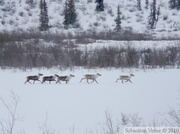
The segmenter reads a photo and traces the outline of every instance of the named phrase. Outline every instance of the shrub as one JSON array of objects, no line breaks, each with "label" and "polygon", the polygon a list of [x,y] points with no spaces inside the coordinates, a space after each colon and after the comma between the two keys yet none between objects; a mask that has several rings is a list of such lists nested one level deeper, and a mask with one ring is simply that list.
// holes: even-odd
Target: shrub
[{"label": "shrub", "polygon": [[168,15],[167,14],[163,16],[163,20],[167,20],[168,19]]}]

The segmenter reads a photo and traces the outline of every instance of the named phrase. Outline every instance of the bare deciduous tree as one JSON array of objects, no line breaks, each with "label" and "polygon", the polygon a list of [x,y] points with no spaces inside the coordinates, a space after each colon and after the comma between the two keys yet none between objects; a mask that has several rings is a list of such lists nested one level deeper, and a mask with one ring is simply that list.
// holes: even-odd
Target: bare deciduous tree
[{"label": "bare deciduous tree", "polygon": [[128,125],[129,123],[129,118],[126,114],[122,113],[121,114],[121,124],[124,125]]},{"label": "bare deciduous tree", "polygon": [[169,113],[168,113],[173,122],[173,123],[179,127],[180,127],[180,110],[178,111],[174,110],[173,108],[172,111],[171,109]]},{"label": "bare deciduous tree", "polygon": [[14,129],[16,122],[21,120],[21,118],[17,112],[18,105],[20,101],[20,97],[13,92],[11,92],[11,101],[12,102],[8,103],[1,97],[0,98],[0,103],[1,101],[7,111],[9,115],[9,119],[6,119],[2,121],[0,121],[1,134],[12,134],[14,133]]},{"label": "bare deciduous tree", "polygon": [[39,128],[42,134],[56,134],[55,130],[50,127],[48,123],[48,115],[46,112],[46,117],[44,122]]},{"label": "bare deciduous tree", "polygon": [[137,114],[132,114],[134,115],[130,115],[130,121],[134,128],[135,127],[142,126],[142,118],[138,116],[140,115]]},{"label": "bare deciduous tree", "polygon": [[105,114],[106,119],[104,131],[104,134],[120,134],[120,128],[121,130],[120,126],[120,122],[119,121],[116,123],[114,122],[112,117],[109,111],[106,111]]}]

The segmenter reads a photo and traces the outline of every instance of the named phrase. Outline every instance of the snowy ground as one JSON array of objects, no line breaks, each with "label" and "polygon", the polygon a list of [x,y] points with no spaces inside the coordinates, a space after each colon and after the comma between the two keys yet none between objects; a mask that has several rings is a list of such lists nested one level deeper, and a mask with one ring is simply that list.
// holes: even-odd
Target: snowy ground
[{"label": "snowy ground", "polygon": [[[108,0],[104,0],[104,8],[105,6],[104,12],[99,13],[95,12],[96,4],[93,0],[75,0],[75,7],[77,14],[77,22],[80,26],[79,30],[85,31],[90,30],[104,31],[113,30],[115,27],[115,19],[117,15],[117,7],[119,4],[121,13],[122,25],[121,23],[123,29],[131,29],[138,32],[142,33],[146,33],[148,31],[148,17],[150,13],[150,5],[152,2],[152,0],[149,0],[149,7],[147,10],[145,7],[145,0],[141,2],[142,11],[137,10],[137,0],[112,0],[114,1]],[[32,5],[28,4],[28,0],[4,0],[4,4],[0,3],[0,8],[3,12],[0,12],[0,31],[22,31],[20,30],[27,31],[37,30],[39,26],[39,11],[40,13],[39,4],[39,0],[34,0],[30,2],[29,3],[34,2]],[[177,10],[171,10],[168,5],[169,0],[157,0],[157,8],[160,7],[160,12],[158,20],[157,26],[154,32],[159,34],[162,36],[169,36],[173,37],[175,36],[179,37],[180,22],[179,18],[180,14]],[[59,32],[67,32],[63,28],[64,14],[63,16],[64,6],[65,0],[46,0],[48,7],[49,24],[51,27],[50,32],[54,33]],[[75,31],[79,29],[74,29]],[[72,32],[72,29],[69,30]]]},{"label": "snowy ground", "polygon": [[[173,107],[178,109],[179,97],[180,97],[179,92],[180,88],[179,77],[180,70],[174,69],[165,70],[163,69],[145,70],[131,69],[133,70],[121,69],[80,69],[60,71],[56,69],[42,70],[37,70],[22,72],[23,71],[13,70],[0,70],[1,75],[0,80],[1,86],[0,91],[0,95],[6,102],[10,103],[10,93],[11,91],[20,96],[21,99],[18,106],[17,112],[22,117],[22,121],[18,122],[15,126],[16,133],[19,132],[24,132],[27,134],[37,134],[41,133],[40,127],[43,125],[47,116],[47,121],[48,127],[63,134],[69,134],[73,131],[74,134],[84,134],[92,130],[99,129],[105,120],[105,111],[109,111],[115,120],[121,117],[121,113],[130,114],[138,113],[145,121],[152,121],[153,117],[159,114],[165,114]],[[39,73],[39,72],[45,75],[51,75],[55,74],[64,75],[74,74],[76,76],[71,79],[70,83],[66,85],[65,83],[59,84],[52,83],[52,84],[47,83],[43,84],[38,83],[32,84],[24,84],[27,75],[33,75]],[[84,80],[81,84],[79,82],[83,75],[87,73],[97,73],[97,72],[103,75],[96,80],[100,83],[98,84],[94,83],[88,84]],[[132,78],[133,84],[129,83],[122,84],[121,82],[115,83],[117,77],[121,74],[128,74],[132,73],[136,76]],[[0,119],[8,120],[8,113],[3,104],[0,103],[1,114],[0,115]]]},{"label": "snowy ground", "polygon": [[179,40],[175,40],[169,41],[171,40],[161,41],[163,40],[157,41],[121,41],[105,40],[99,40],[97,41],[92,43],[86,44],[78,44],[77,46],[81,49],[83,50],[88,49],[90,50],[103,48],[114,47],[120,48],[122,47],[124,48],[129,47],[141,49],[149,49],[147,48],[154,49],[162,49],[172,46],[170,47],[175,46],[179,46],[180,42]]}]

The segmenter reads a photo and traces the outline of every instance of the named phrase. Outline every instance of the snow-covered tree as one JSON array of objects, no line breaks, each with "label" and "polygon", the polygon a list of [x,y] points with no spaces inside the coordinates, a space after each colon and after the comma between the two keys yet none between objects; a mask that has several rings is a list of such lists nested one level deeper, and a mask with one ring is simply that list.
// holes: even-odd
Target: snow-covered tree
[{"label": "snow-covered tree", "polygon": [[65,28],[69,28],[67,27],[72,26],[76,23],[77,16],[75,7],[74,0],[66,0],[64,10],[64,20],[63,25],[64,23]]},{"label": "snow-covered tree", "polygon": [[49,21],[48,12],[47,5],[45,0],[40,0],[40,28],[39,26],[40,31],[47,31],[49,28]]},{"label": "snow-covered tree", "polygon": [[175,9],[180,10],[180,0],[169,0],[169,6],[171,9]]},{"label": "snow-covered tree", "polygon": [[4,0],[0,0],[0,5],[4,5]]},{"label": "snow-covered tree", "polygon": [[146,0],[145,3],[145,8],[148,9],[149,7],[149,0]]},{"label": "snow-covered tree", "polygon": [[137,0],[137,10],[141,11],[142,10],[141,7],[141,0]]},{"label": "snow-covered tree", "polygon": [[26,0],[26,3],[32,8],[34,8],[36,4],[37,4],[35,0]]},{"label": "snow-covered tree", "polygon": [[180,10],[180,0],[177,0],[177,9]]},{"label": "snow-covered tree", "polygon": [[96,0],[97,5],[96,6],[96,11],[100,12],[98,11],[104,11],[104,5],[103,0]]},{"label": "snow-covered tree", "polygon": [[169,7],[172,9],[176,8],[177,4],[176,6],[177,1],[176,3],[177,0],[169,0]]},{"label": "snow-covered tree", "polygon": [[114,30],[118,32],[121,30],[121,17],[120,6],[118,6],[117,11],[117,18],[115,19],[116,25],[115,29]]},{"label": "snow-covered tree", "polygon": [[150,13],[148,21],[148,25],[151,26],[148,28],[153,29],[157,28],[156,27],[157,21],[158,21],[158,17],[160,13],[160,9],[159,7],[157,11],[156,6],[156,0],[153,0],[153,1],[150,6]]}]

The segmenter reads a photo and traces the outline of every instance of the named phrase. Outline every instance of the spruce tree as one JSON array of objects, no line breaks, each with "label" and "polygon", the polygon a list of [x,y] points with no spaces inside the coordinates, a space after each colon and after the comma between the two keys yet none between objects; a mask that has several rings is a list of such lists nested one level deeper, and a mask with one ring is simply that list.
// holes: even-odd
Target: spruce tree
[{"label": "spruce tree", "polygon": [[4,5],[4,0],[0,0],[0,5]]},{"label": "spruce tree", "polygon": [[146,0],[145,3],[145,8],[148,9],[149,7],[149,0]]},{"label": "spruce tree", "polygon": [[66,29],[70,27],[71,26],[75,26],[73,25],[77,22],[76,21],[77,16],[75,8],[74,0],[66,0],[64,10],[64,23],[63,21],[64,26]]},{"label": "spruce tree", "polygon": [[101,12],[99,11],[104,11],[104,5],[103,0],[96,0],[97,5],[96,6],[96,11]]},{"label": "spruce tree", "polygon": [[180,0],[177,0],[177,9],[180,10]]},{"label": "spruce tree", "polygon": [[177,6],[177,0],[169,0],[169,6],[171,9],[175,9]]},{"label": "spruce tree", "polygon": [[121,29],[121,17],[120,6],[118,6],[117,11],[117,18],[115,19],[116,25],[115,29],[113,29],[117,32],[119,32]]},{"label": "spruce tree", "polygon": [[65,29],[67,29],[69,25],[68,11],[68,0],[65,1],[64,12],[64,22],[63,22]]},{"label": "spruce tree", "polygon": [[137,10],[141,11],[142,10],[141,7],[141,0],[137,0]]},{"label": "spruce tree", "polygon": [[43,13],[44,15],[43,10],[43,0],[40,0],[40,19],[39,17],[40,24],[40,28],[39,26],[40,31],[43,31]]},{"label": "spruce tree", "polygon": [[148,24],[150,27],[150,29],[155,29],[156,28],[157,20],[158,22],[158,18],[160,11],[160,7],[157,12],[156,5],[156,0],[153,0],[152,4],[150,6],[150,13],[149,17]]},{"label": "spruce tree", "polygon": [[180,0],[169,0],[169,6],[171,9],[175,9],[180,10]]},{"label": "spruce tree", "polygon": [[32,7],[35,5],[35,1],[33,0],[26,0],[26,3]]},{"label": "spruce tree", "polygon": [[77,16],[75,8],[74,0],[70,0],[69,5],[70,6],[68,6],[70,10],[69,9],[70,20],[70,24],[73,24],[71,25],[75,24]]},{"label": "spruce tree", "polygon": [[49,19],[48,14],[47,5],[45,0],[40,0],[40,28],[39,26],[40,31],[47,31],[49,28]]}]

